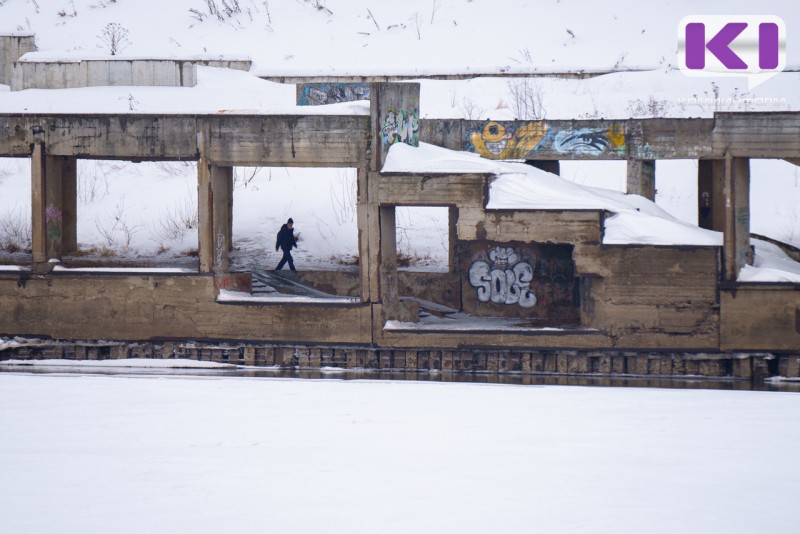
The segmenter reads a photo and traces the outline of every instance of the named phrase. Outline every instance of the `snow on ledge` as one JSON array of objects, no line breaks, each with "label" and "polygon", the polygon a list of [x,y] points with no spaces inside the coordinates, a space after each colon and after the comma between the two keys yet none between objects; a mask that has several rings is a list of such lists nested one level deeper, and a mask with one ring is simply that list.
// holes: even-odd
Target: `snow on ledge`
[{"label": "snow on ledge", "polygon": [[159,368],[182,369],[215,369],[236,368],[236,365],[204,361],[199,361],[188,359],[130,359],[106,360],[69,360],[57,359],[35,360],[8,360],[0,362],[1,367],[28,367],[32,366],[41,367],[80,367],[103,368]]},{"label": "snow on ledge", "polygon": [[255,295],[248,293],[221,289],[217,298],[217,302],[236,303],[265,303],[269,304],[280,303],[289,303],[330,304],[352,304],[361,303],[360,299],[353,297],[339,297],[335,298],[325,297],[314,297],[284,294],[275,292],[265,295]]},{"label": "snow on ledge", "polygon": [[776,245],[762,240],[751,239],[751,243],[755,248],[755,253],[753,265],[747,265],[741,270],[738,278],[739,282],[780,282],[800,284],[800,263],[795,261]]},{"label": "snow on ledge", "polygon": [[17,265],[0,265],[0,272],[29,272],[31,268]]},{"label": "snow on ledge", "polygon": [[69,268],[58,265],[53,268],[53,272],[72,273],[107,273],[130,274],[198,274],[197,270],[181,268],[155,268],[109,267],[93,267]]},{"label": "snow on ledge", "polygon": [[602,210],[615,214],[606,218],[603,244],[675,246],[680,245],[709,246],[722,246],[722,234],[680,221],[646,198],[610,190],[579,185],[553,174],[523,163],[516,163],[484,159],[476,154],[448,149],[424,143],[417,148],[398,143],[390,147],[382,173],[445,174],[481,173],[495,175],[490,184],[486,210]]}]

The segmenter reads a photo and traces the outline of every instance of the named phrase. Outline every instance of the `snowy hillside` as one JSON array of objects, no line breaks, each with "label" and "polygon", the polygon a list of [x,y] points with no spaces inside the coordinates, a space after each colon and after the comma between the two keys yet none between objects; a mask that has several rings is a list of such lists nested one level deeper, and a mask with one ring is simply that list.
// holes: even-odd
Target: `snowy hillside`
[{"label": "snowy hillside", "polygon": [[[129,45],[122,53],[140,55],[189,55],[196,54],[252,56],[257,74],[349,74],[503,72],[629,68],[652,68],[674,64],[678,23],[684,16],[703,13],[763,14],[765,5],[745,1],[711,2],[674,1],[654,6],[628,0],[611,3],[569,0],[406,0],[402,1],[327,0],[5,0],[0,8],[0,30],[34,31],[39,35],[39,49],[95,54],[106,50],[99,37],[107,22],[121,23],[129,32]],[[799,18],[795,2],[770,1],[768,13],[782,17],[790,29]],[[797,65],[800,41],[788,41],[789,64]]]}]

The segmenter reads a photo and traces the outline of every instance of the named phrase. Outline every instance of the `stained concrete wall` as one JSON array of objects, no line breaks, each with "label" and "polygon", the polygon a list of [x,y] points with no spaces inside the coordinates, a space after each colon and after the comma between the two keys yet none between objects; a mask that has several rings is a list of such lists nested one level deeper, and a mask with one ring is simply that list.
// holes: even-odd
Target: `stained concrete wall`
[{"label": "stained concrete wall", "polygon": [[722,325],[721,334],[721,345],[724,350],[776,350],[800,352],[800,286],[787,284],[752,283],[724,289],[720,292]]},{"label": "stained concrete wall", "polygon": [[14,65],[11,90],[16,91],[28,89],[58,89],[103,86],[160,86],[193,87],[197,84],[196,63],[177,60],[127,60],[123,59],[61,60],[41,60],[27,61],[23,58]]},{"label": "stained concrete wall", "polygon": [[35,34],[20,32],[18,33],[0,34],[0,84],[8,85],[12,85],[14,63],[27,53],[36,51]]},{"label": "stained concrete wall", "polygon": [[41,276],[19,273],[12,275],[0,272],[0,332],[67,339],[147,340],[156,338],[177,339],[225,339],[306,342],[311,343],[371,343],[372,313],[369,305],[356,304],[340,305],[255,305],[221,304],[215,302],[215,280],[213,276],[193,275],[106,275],[56,274]]}]

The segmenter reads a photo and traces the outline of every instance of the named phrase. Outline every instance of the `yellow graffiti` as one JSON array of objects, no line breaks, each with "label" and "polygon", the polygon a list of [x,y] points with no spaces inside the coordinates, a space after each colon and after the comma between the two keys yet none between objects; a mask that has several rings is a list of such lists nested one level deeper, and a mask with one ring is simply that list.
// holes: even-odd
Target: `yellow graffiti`
[{"label": "yellow graffiti", "polygon": [[549,130],[544,122],[531,122],[519,127],[511,133],[501,124],[495,121],[489,121],[480,132],[476,131],[469,134],[469,138],[476,151],[483,156],[492,159],[522,159],[539,144]]},{"label": "yellow graffiti", "polygon": [[623,124],[615,123],[608,128],[607,134],[609,141],[610,148],[615,149],[620,147],[625,144],[625,136]]}]

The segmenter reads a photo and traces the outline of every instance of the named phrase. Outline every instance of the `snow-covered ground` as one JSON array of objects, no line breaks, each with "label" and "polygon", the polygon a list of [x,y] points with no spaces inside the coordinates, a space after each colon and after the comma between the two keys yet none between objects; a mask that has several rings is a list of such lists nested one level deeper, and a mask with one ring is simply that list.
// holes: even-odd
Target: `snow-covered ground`
[{"label": "snow-covered ground", "polygon": [[455,533],[591,532],[596,533],[713,533],[792,532],[796,525],[796,497],[800,492],[798,394],[694,390],[648,390],[628,388],[527,387],[436,383],[181,377],[46,376],[2,373],[0,379],[0,511],[4,533],[130,532]]}]

